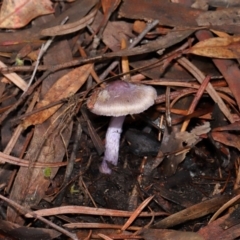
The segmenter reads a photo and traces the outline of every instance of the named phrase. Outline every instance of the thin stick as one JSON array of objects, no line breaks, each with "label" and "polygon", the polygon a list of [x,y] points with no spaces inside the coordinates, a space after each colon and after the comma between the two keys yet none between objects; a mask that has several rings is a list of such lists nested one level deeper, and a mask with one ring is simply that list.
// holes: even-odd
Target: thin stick
[{"label": "thin stick", "polygon": [[[211,97],[218,105],[220,109],[226,117],[231,123],[235,122],[235,121],[229,110],[226,105],[218,94],[210,82],[206,88],[206,90]],[[204,74],[195,66],[187,59],[184,57],[180,57],[182,58],[177,59],[177,62],[184,67],[201,83],[202,83],[205,78]]]},{"label": "thin stick", "polygon": [[56,230],[60,232],[74,240],[78,240],[78,237],[74,234],[73,234],[66,230],[62,228],[50,221],[46,219],[41,216],[38,215],[30,210],[26,209],[28,208],[23,207],[17,203],[7,198],[2,195],[0,195],[0,198],[6,202],[17,210],[23,214],[27,214],[26,213],[39,220],[50,226]]},{"label": "thin stick", "polygon": [[154,196],[150,196],[150,197],[143,201],[140,205],[134,212],[127,221],[121,229],[122,231],[126,230],[139,215],[146,206],[150,203]]},{"label": "thin stick", "polygon": [[[202,96],[202,95],[204,92],[210,80],[210,76],[207,76],[203,81],[194,98],[188,110],[187,114],[192,114],[194,111],[199,101]],[[190,121],[190,119],[184,121],[182,126],[181,128],[181,132],[185,131],[186,130],[188,125]]]},{"label": "thin stick", "polygon": [[[10,154],[18,139],[23,129],[23,126],[20,124],[19,124],[12,135],[12,136],[8,143],[3,152],[6,154]],[[38,98],[39,97],[37,91],[34,95],[30,104],[28,107],[26,112],[28,113],[31,112],[34,107],[35,104]]]},{"label": "thin stick", "polygon": [[[24,91],[22,95],[24,95],[27,91],[31,85],[38,69],[38,67],[40,63],[40,61],[42,57],[47,50],[49,48],[55,37],[51,37],[45,44],[42,44],[42,45],[39,52],[38,57],[36,61],[36,62],[33,73],[32,74],[31,79],[30,79],[26,89]],[[61,25],[65,24],[69,18],[67,17],[59,24]]]},{"label": "thin stick", "polygon": [[12,105],[9,109],[4,112],[0,118],[0,124],[4,121],[9,114],[10,113],[16,109],[28,96],[32,94],[37,86],[52,72],[50,71],[46,71],[39,80],[34,83],[22,96],[18,99],[16,103]]},{"label": "thin stick", "polygon": [[76,125],[77,131],[76,129],[74,140],[73,147],[70,159],[69,159],[67,167],[66,167],[64,179],[62,184],[63,188],[61,192],[58,195],[55,200],[55,204],[58,206],[61,205],[63,199],[67,189],[66,187],[68,184],[68,183],[70,180],[75,162],[77,150],[78,150],[79,142],[81,138],[82,130],[81,123],[79,122],[77,122],[77,127]]},{"label": "thin stick", "polygon": [[219,208],[211,218],[208,223],[208,224],[212,222],[224,211],[235,203],[240,199],[240,194],[234,197]]},{"label": "thin stick", "polygon": [[[141,34],[139,34],[137,38],[135,38],[133,42],[129,45],[128,49],[130,49],[137,45],[151,29],[158,25],[159,21],[158,20],[154,20],[154,21],[148,24],[147,25],[145,29],[143,30]],[[100,75],[100,79],[102,80],[106,78],[110,71],[111,71],[117,66],[119,62],[117,60],[113,62],[112,62],[108,68]]]},{"label": "thin stick", "polygon": [[[11,156],[2,152],[0,152],[0,163],[5,163],[5,162],[10,164],[25,167],[29,167],[30,161],[28,160],[23,159]],[[67,162],[48,162],[50,163],[42,162],[35,162],[34,165],[34,167],[38,168],[53,167],[51,168],[56,167],[58,168],[62,166],[65,166],[69,163]]]},{"label": "thin stick", "polygon": [[171,121],[171,117],[170,102],[170,88],[168,85],[166,88],[166,94],[165,92],[166,98],[166,104],[165,102],[166,107],[166,111],[165,116],[166,114],[166,120],[168,127],[171,127],[172,125]]},{"label": "thin stick", "polygon": [[[99,208],[80,206],[76,206],[69,205],[71,206],[64,206],[51,208],[47,209],[41,209],[34,212],[40,216],[42,216],[61,215],[62,214],[76,214],[95,215],[100,216],[100,215],[104,216],[119,217],[130,217],[135,212],[129,211],[111,209]],[[163,216],[170,215],[164,212],[157,212],[151,213],[145,212],[141,212],[138,217],[152,217],[154,213],[154,216]],[[25,217],[30,218],[32,218],[32,214],[26,214]]]}]

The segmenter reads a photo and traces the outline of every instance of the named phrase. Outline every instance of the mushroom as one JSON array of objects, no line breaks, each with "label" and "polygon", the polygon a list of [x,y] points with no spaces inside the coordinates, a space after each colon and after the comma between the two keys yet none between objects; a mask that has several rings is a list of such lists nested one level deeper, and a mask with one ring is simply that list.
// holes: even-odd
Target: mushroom
[{"label": "mushroom", "polygon": [[87,105],[90,111],[98,115],[108,116],[112,117],[108,128],[106,133],[105,144],[105,151],[103,160],[99,169],[101,173],[111,174],[111,169],[108,163],[110,163],[115,166],[116,166],[118,162],[119,150],[119,146],[120,138],[122,130],[122,126],[126,115],[131,114],[136,114],[140,113],[144,111],[154,104],[154,102],[157,96],[156,90],[151,86],[130,83],[122,80],[118,80],[108,84],[105,88],[92,94],[88,100]]}]

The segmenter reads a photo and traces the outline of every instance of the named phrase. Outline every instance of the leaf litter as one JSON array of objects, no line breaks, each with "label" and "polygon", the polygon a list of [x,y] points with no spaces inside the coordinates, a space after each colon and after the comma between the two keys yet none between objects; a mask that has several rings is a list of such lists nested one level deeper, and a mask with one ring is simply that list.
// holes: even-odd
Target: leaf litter
[{"label": "leaf litter", "polygon": [[[0,162],[1,209],[0,232],[2,238],[16,239],[30,239],[33,235],[40,239],[166,239],[236,239],[240,238],[238,210],[240,165],[239,158],[239,108],[240,104],[239,91],[239,4],[230,0],[227,6],[220,0],[185,0],[165,1],[123,0],[23,1],[11,1],[3,0],[0,11],[0,69],[2,76],[0,84],[1,143]],[[142,85],[152,86],[157,95],[153,106],[141,113],[126,116],[123,126],[114,131],[107,130],[110,118],[91,113],[88,107],[93,107],[98,100],[100,90],[104,89],[101,101],[108,100],[108,88],[121,95],[119,84],[109,84],[117,81],[125,86]],[[118,164],[111,165],[111,159],[105,159],[110,175],[99,172],[109,132],[112,146],[119,152]],[[121,109],[135,93],[131,92],[130,96],[118,102]],[[120,142],[114,138],[121,133]],[[139,95],[139,101],[148,96]],[[52,45],[46,47],[50,40]],[[39,51],[45,47],[44,52]]]}]

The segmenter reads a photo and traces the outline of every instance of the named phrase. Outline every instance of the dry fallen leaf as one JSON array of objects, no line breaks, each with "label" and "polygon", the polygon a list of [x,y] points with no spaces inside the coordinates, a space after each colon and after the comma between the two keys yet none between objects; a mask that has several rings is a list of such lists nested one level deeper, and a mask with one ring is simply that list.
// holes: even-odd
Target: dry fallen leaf
[{"label": "dry fallen leaf", "polygon": [[96,7],[93,11],[83,18],[82,18],[79,20],[72,23],[57,26],[45,29],[44,28],[41,32],[41,35],[46,36],[56,36],[63,35],[71,33],[78,31],[82,29],[88,25],[92,23],[97,12],[97,8]]},{"label": "dry fallen leaf", "polygon": [[[17,86],[24,91],[27,89],[27,84],[20,76],[13,72],[9,72],[11,73],[3,73],[3,74],[9,81],[13,83]],[[0,60],[0,67],[4,67],[3,68],[7,66],[2,62]]]},{"label": "dry fallen leaf", "polygon": [[25,26],[33,19],[39,16],[47,14],[50,14],[54,12],[54,10],[52,6],[52,2],[49,0],[43,0],[39,1],[31,0],[4,0],[2,4],[0,15],[0,27],[3,28],[20,28]]},{"label": "dry fallen leaf", "polygon": [[221,31],[219,31],[211,29],[211,33],[212,32],[219,37],[226,38],[228,38],[230,35],[228,33]]},{"label": "dry fallen leaf", "polygon": [[240,149],[240,139],[238,135],[233,134],[225,132],[212,132],[211,134],[213,139],[228,146],[234,147],[238,149],[239,151]]},{"label": "dry fallen leaf", "polygon": [[212,131],[217,131],[215,132],[220,131],[240,131],[240,121],[237,121],[233,123],[225,126],[222,126],[214,128]]},{"label": "dry fallen leaf", "polygon": [[232,36],[234,37],[224,37],[226,38],[220,37],[210,38],[199,42],[196,44],[191,48],[190,48],[188,52],[194,54],[207,57],[220,58],[230,59],[239,58],[239,55],[240,37],[236,37]]},{"label": "dry fallen leaf", "polygon": [[104,14],[108,14],[108,12],[113,12],[118,6],[120,2],[120,0],[101,0],[103,10]]},{"label": "dry fallen leaf", "polygon": [[[45,95],[43,100],[42,100],[37,104],[37,108],[43,107],[51,103],[71,96],[78,91],[80,87],[84,84],[86,80],[89,75],[92,68],[92,64],[86,64],[88,65],[81,66],[73,70],[58,80],[49,90]],[[62,104],[58,105],[50,108],[32,115],[26,118],[23,123],[23,127],[26,128],[31,125],[34,125],[42,123],[55,113],[60,107]]]}]

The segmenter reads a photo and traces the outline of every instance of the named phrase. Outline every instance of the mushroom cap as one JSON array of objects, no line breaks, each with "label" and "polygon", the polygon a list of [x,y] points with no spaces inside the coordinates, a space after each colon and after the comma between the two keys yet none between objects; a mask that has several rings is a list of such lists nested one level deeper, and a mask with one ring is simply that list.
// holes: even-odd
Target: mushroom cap
[{"label": "mushroom cap", "polygon": [[144,111],[154,104],[157,94],[156,90],[151,86],[130,83],[122,80],[118,80],[108,84],[105,88],[99,91],[97,95],[93,95],[87,100],[87,105],[90,111],[98,115],[111,116],[123,116],[129,114],[136,114],[140,113]]}]

